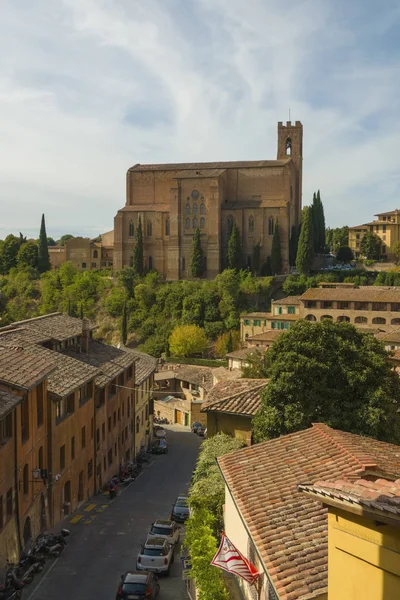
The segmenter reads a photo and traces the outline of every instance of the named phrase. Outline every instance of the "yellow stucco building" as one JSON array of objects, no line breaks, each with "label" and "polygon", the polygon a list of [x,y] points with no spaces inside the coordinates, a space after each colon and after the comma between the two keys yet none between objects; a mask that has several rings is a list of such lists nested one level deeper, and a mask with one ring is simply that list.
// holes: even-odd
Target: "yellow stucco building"
[{"label": "yellow stucco building", "polygon": [[393,481],[378,479],[374,481],[363,479],[353,482],[342,480],[334,482],[321,481],[311,485],[298,486],[300,491],[315,499],[319,499],[328,509],[328,600],[398,600],[400,596],[400,481]]},{"label": "yellow stucco building", "polygon": [[374,232],[382,241],[381,254],[382,258],[386,258],[390,260],[395,259],[392,249],[395,243],[400,240],[400,210],[396,209],[392,211],[376,214],[377,219],[373,221],[364,224],[349,228],[349,246],[352,250],[355,257],[362,257],[360,249],[362,239],[367,232]]}]

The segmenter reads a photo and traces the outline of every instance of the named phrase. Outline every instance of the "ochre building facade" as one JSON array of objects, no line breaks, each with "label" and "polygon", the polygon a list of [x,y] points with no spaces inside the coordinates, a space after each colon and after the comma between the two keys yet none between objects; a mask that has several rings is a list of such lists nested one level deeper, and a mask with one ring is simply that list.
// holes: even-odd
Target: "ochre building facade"
[{"label": "ochre building facade", "polygon": [[302,188],[302,146],[303,130],[301,122],[278,123],[278,143],[277,160],[230,162],[136,165],[127,171],[127,193],[126,204],[116,215],[114,223],[114,245],[113,268],[118,270],[131,264],[139,217],[142,222],[145,268],[156,269],[167,281],[190,277],[190,265],[194,232],[199,226],[202,246],[205,256],[205,277],[214,278],[226,265],[226,251],[230,231],[234,222],[239,227],[245,264],[251,266],[254,245],[261,243],[261,264],[270,256],[275,225],[279,222],[283,272],[288,271],[289,240],[292,227],[300,223]]}]

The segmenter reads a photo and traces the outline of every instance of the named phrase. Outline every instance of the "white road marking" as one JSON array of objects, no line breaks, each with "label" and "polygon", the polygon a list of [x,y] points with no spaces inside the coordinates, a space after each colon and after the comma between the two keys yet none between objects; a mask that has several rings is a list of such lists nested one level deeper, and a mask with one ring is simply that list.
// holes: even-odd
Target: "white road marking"
[{"label": "white road marking", "polygon": [[44,577],[39,582],[30,595],[29,598],[33,598],[33,597],[42,584],[47,578],[50,573],[58,561],[60,557],[57,557],[46,573]]}]

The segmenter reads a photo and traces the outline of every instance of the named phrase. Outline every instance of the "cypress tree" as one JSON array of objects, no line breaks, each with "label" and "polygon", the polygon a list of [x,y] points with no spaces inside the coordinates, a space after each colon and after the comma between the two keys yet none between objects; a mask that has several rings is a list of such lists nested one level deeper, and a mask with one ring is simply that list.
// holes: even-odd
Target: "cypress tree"
[{"label": "cypress tree", "polygon": [[229,353],[233,351],[233,344],[232,333],[233,332],[229,331],[229,335],[227,341],[226,348],[226,352]]},{"label": "cypress tree", "polygon": [[262,266],[261,271],[261,275],[264,276],[271,276],[272,274],[271,264],[271,260],[270,256],[268,256]]},{"label": "cypress tree", "polygon": [[278,222],[276,224],[273,237],[271,255],[271,265],[272,275],[276,275],[280,273],[282,265],[281,254],[280,232]]},{"label": "cypress tree", "polygon": [[319,239],[320,241],[319,225],[320,221],[319,216],[319,207],[316,193],[314,191],[313,197],[313,201],[311,207],[310,206],[312,220],[313,238],[314,249],[314,253],[319,253]]},{"label": "cypress tree", "polygon": [[191,262],[191,272],[193,277],[198,278],[203,274],[204,270],[204,256],[201,244],[200,230],[201,229],[197,228],[193,237],[193,242]]},{"label": "cypress tree", "polygon": [[139,216],[138,224],[136,232],[136,240],[133,252],[133,268],[136,275],[142,276],[144,272],[143,244],[143,235],[142,228],[141,219]]},{"label": "cypress tree", "polygon": [[121,326],[121,340],[123,345],[126,345],[127,337],[127,308],[126,299],[123,305],[122,319]]},{"label": "cypress tree", "polygon": [[242,255],[240,235],[239,230],[236,224],[234,222],[231,232],[228,243],[227,257],[228,263],[228,268],[231,269],[240,270],[242,267]]},{"label": "cypress tree", "polygon": [[324,209],[322,201],[320,195],[320,189],[317,192],[317,199],[319,207],[319,249],[320,253],[324,253],[326,245],[325,238],[326,233],[325,229],[325,222]]},{"label": "cypress tree", "polygon": [[45,218],[43,213],[42,216],[41,225],[38,246],[38,271],[41,273],[50,270],[50,262],[47,237],[45,223]]},{"label": "cypress tree", "polygon": [[314,254],[313,229],[312,218],[312,208],[307,206],[303,209],[301,229],[296,259],[296,266],[300,274],[309,275],[310,270],[313,262]]}]

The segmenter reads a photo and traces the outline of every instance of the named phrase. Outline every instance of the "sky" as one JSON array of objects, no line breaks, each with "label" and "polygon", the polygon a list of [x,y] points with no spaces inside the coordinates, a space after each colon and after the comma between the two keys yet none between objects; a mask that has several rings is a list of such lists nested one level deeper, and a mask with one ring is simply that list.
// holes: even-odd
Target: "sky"
[{"label": "sky", "polygon": [[400,2],[394,0],[266,0],[34,0],[0,0],[0,239],[11,233],[37,237],[42,213],[46,216],[47,233],[56,239],[65,233],[92,237],[112,229],[115,213],[125,205],[125,170],[137,163],[276,159],[277,122],[290,119],[302,121],[304,129],[303,204],[311,203],[313,191],[320,188],[328,226],[355,225],[371,220],[375,213],[400,208]]}]

